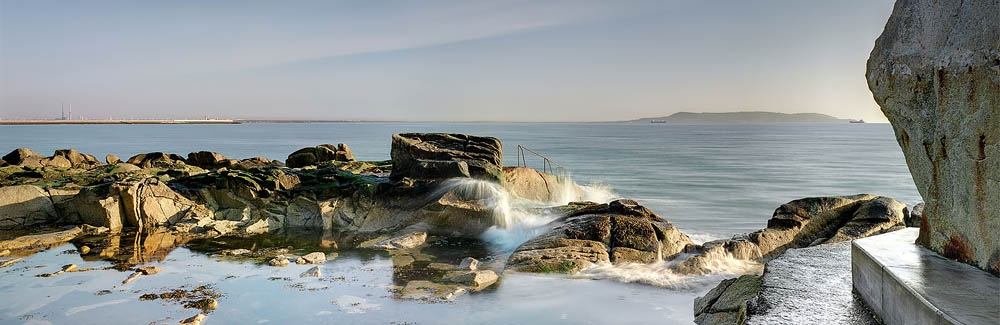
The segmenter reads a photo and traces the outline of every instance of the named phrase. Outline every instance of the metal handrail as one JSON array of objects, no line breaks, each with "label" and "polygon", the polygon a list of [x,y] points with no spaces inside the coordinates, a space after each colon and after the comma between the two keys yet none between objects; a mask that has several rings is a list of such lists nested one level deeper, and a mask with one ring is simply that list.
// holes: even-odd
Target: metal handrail
[{"label": "metal handrail", "polygon": [[543,159],[543,172],[559,176],[565,176],[569,173],[565,167],[549,158],[521,145],[518,145],[517,167],[527,167],[527,157],[525,151],[529,152]]}]

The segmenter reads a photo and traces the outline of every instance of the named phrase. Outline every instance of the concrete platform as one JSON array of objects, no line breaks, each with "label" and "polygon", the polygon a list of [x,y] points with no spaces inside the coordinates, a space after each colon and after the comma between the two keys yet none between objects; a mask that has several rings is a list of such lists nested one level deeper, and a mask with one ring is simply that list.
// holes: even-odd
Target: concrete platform
[{"label": "concrete platform", "polygon": [[852,243],[852,272],[853,288],[884,324],[1000,324],[1000,278],[968,265],[944,258],[934,252],[918,246],[914,242],[918,234],[917,227],[857,240]]}]

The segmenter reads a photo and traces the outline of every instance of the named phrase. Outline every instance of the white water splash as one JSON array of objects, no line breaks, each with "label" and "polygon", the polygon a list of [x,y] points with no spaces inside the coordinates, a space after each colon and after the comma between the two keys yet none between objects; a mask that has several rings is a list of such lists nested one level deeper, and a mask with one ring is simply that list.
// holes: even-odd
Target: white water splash
[{"label": "white water splash", "polygon": [[675,273],[671,267],[689,256],[681,256],[671,261],[662,261],[649,264],[642,264],[626,263],[615,265],[608,263],[597,264],[584,269],[570,277],[589,279],[608,279],[628,283],[639,283],[680,290],[699,290],[716,284],[724,279],[745,274],[760,274],[763,269],[763,265],[754,261],[742,260],[726,257],[712,259],[706,267],[709,273],[705,275],[692,275]]},{"label": "white water splash", "polygon": [[473,201],[487,208],[492,212],[493,226],[481,234],[480,238],[489,243],[499,252],[511,252],[522,243],[543,233],[548,230],[552,221],[560,216],[552,213],[549,208],[579,201],[591,201],[605,204],[618,196],[606,186],[601,184],[585,186],[578,186],[568,177],[561,177],[557,189],[556,201],[550,202],[541,202],[519,198],[511,194],[502,186],[492,182],[468,178],[452,179],[445,182],[442,187],[442,191],[449,191],[459,199],[465,201]]}]

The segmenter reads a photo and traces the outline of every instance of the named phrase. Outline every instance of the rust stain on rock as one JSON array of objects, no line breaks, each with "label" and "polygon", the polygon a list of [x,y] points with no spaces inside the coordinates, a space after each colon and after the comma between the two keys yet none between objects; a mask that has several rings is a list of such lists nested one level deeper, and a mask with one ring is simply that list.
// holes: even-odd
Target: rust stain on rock
[{"label": "rust stain on rock", "polygon": [[945,243],[944,247],[944,256],[953,259],[964,262],[970,262],[974,261],[974,255],[971,248],[965,240],[965,239],[958,235],[953,233],[948,242]]},{"label": "rust stain on rock", "polygon": [[930,248],[930,231],[928,219],[928,215],[930,214],[929,210],[924,210],[921,216],[920,220],[918,236],[916,240],[917,244],[924,247]]}]

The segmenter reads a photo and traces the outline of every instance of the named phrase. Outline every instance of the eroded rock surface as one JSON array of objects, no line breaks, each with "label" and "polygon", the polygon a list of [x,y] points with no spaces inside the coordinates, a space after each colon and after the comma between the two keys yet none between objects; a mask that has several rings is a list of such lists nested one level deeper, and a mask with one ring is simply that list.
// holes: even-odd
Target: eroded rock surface
[{"label": "eroded rock surface", "polygon": [[867,80],[876,101],[892,124],[917,188],[926,203],[920,222],[921,231],[917,242],[947,257],[965,262],[1000,275],[1000,191],[1000,18],[1000,1],[959,1],[899,0],[896,5],[883,33],[877,40],[868,62]]},{"label": "eroded rock surface", "polygon": [[664,219],[632,200],[619,200],[606,204],[573,204],[574,211],[559,225],[518,247],[508,260],[506,270],[527,272],[549,272],[572,273],[596,263],[649,263],[662,259],[667,259],[679,253],[691,242],[689,238]]},{"label": "eroded rock surface", "polygon": [[416,179],[442,179],[456,177],[471,177],[503,183],[504,177],[500,167],[502,162],[502,145],[498,139],[490,137],[483,137],[460,134],[430,133],[406,133],[393,135],[391,154],[393,165],[391,179],[411,178]]}]

